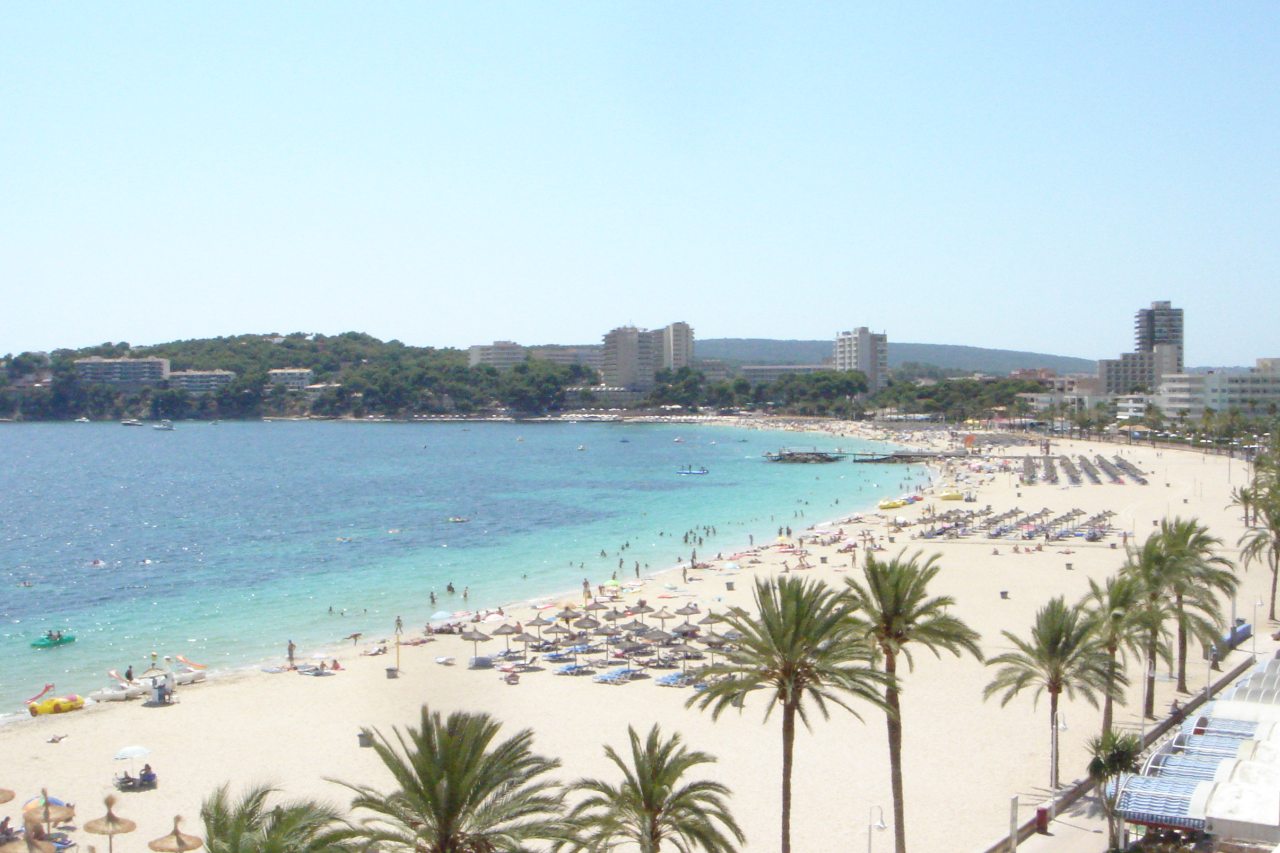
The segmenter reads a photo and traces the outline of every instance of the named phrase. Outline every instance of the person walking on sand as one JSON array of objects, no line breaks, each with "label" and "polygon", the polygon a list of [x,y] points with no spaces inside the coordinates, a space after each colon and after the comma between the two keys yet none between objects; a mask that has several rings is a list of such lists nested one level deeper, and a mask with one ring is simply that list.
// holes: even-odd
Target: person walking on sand
[{"label": "person walking on sand", "polygon": [[294,663],[296,648],[294,642],[290,639],[287,646],[287,658],[290,668],[294,668]]}]

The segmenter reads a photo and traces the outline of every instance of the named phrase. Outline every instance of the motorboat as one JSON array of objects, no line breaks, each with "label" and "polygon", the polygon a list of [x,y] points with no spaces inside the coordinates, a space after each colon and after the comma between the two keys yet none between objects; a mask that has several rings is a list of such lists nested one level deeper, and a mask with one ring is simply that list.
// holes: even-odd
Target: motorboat
[{"label": "motorboat", "polygon": [[90,419],[83,417],[76,418],[74,422],[77,423],[91,423]]},{"label": "motorboat", "polygon": [[173,424],[169,419],[159,421],[161,422],[153,425],[152,429],[163,431],[172,431],[175,429]]},{"label": "motorboat", "polygon": [[143,421],[136,419],[125,419],[120,422],[122,426],[128,426],[139,427],[144,426]]},{"label": "motorboat", "polygon": [[682,469],[678,469],[677,473],[681,475],[705,475],[709,473],[708,469],[704,467],[694,468],[691,465]]}]

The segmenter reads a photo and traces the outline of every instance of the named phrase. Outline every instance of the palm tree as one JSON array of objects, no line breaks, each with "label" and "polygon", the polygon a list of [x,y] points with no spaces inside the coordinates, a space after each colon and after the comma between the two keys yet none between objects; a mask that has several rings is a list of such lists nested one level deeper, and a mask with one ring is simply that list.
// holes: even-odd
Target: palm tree
[{"label": "palm tree", "polygon": [[1208,529],[1194,520],[1162,520],[1160,532],[1163,547],[1170,553],[1175,571],[1170,583],[1177,625],[1177,691],[1189,693],[1186,680],[1187,633],[1193,633],[1206,643],[1215,643],[1222,626],[1222,617],[1216,595],[1232,596],[1236,591],[1237,581],[1228,560],[1212,552],[1222,544],[1220,539],[1209,535]]},{"label": "palm tree", "polygon": [[1165,624],[1176,617],[1173,598],[1170,593],[1171,583],[1176,570],[1171,556],[1158,533],[1152,533],[1140,548],[1130,547],[1122,574],[1133,579],[1138,588],[1139,608],[1145,671],[1143,715],[1148,718],[1154,718],[1154,678],[1158,660],[1171,661]]},{"label": "palm tree", "polygon": [[337,811],[312,801],[293,801],[268,808],[267,801],[278,792],[276,788],[266,785],[253,786],[234,802],[229,792],[229,785],[224,784],[202,802],[200,812],[205,830],[205,843],[210,853],[341,853],[355,849],[342,841],[344,834]]},{"label": "palm tree", "polygon": [[1125,652],[1138,653],[1143,629],[1143,611],[1139,609],[1139,587],[1133,578],[1121,575],[1106,579],[1105,585],[1099,585],[1094,579],[1089,580],[1090,589],[1080,603],[1087,611],[1091,631],[1107,656],[1107,688],[1104,693],[1102,727],[1104,735],[1112,729],[1113,707],[1118,673],[1123,671]]},{"label": "palm tree", "polygon": [[746,839],[728,809],[729,788],[719,783],[708,781],[681,782],[687,772],[698,765],[716,762],[710,754],[686,750],[678,733],[665,740],[655,723],[643,743],[634,728],[628,727],[631,749],[630,765],[610,747],[605,747],[606,756],[622,772],[623,782],[615,786],[595,777],[576,781],[570,790],[588,795],[573,808],[566,821],[569,837],[556,843],[554,850],[607,851],[624,842],[637,845],[641,853],[659,853],[665,840],[681,851],[703,850],[707,853],[731,853]]},{"label": "palm tree", "polygon": [[799,578],[757,579],[753,593],[758,615],[752,616],[737,607],[723,617],[728,629],[740,633],[736,649],[728,653],[724,662],[703,669],[699,676],[706,689],[690,698],[686,704],[710,710],[714,720],[729,707],[742,708],[747,697],[758,690],[767,692],[766,721],[776,705],[781,708],[782,728],[781,853],[790,853],[791,787],[796,718],[811,728],[807,699],[828,719],[832,703],[860,717],[848,702],[855,698],[888,710],[878,691],[889,679],[870,664],[870,646],[850,618],[852,607],[848,601],[822,583]]},{"label": "palm tree", "polygon": [[854,620],[867,639],[883,656],[885,673],[889,680],[885,688],[886,719],[891,767],[891,780],[897,853],[905,853],[905,822],[902,771],[902,724],[900,712],[900,685],[897,679],[898,655],[904,656],[908,669],[914,668],[910,646],[917,643],[940,657],[942,649],[958,656],[967,651],[980,660],[982,656],[977,644],[978,634],[946,610],[955,603],[951,596],[928,597],[928,586],[940,570],[937,553],[922,562],[920,552],[905,559],[904,552],[890,561],[879,561],[869,552],[863,568],[864,585],[854,578],[846,578],[847,593],[855,607]]},{"label": "palm tree", "polygon": [[389,793],[340,782],[355,793],[351,808],[369,813],[352,831],[350,836],[384,851],[412,851],[416,853],[512,853],[524,850],[527,840],[556,838],[561,802],[556,784],[540,777],[559,766],[559,762],[531,752],[532,732],[527,728],[501,743],[494,743],[501,725],[486,713],[453,712],[446,719],[422,706],[420,727],[394,730],[395,742],[375,730],[363,730],[374,737],[373,748],[399,786]]},{"label": "palm tree", "polygon": [[1082,608],[1066,606],[1063,596],[1057,596],[1037,611],[1030,640],[1024,640],[1007,631],[1001,633],[1017,648],[989,660],[988,665],[1000,667],[994,679],[984,690],[984,700],[1002,691],[1001,706],[1005,705],[1025,688],[1034,688],[1035,699],[1047,691],[1050,699],[1051,751],[1050,786],[1055,789],[1059,786],[1057,738],[1059,696],[1064,692],[1070,700],[1078,692],[1096,708],[1097,696],[1126,683],[1123,674],[1116,675],[1114,684],[1108,685],[1108,659],[1090,628],[1090,624]]},{"label": "palm tree", "polygon": [[1108,826],[1109,840],[1108,851],[1120,850],[1121,844],[1120,832],[1121,825],[1117,818],[1117,808],[1119,796],[1119,785],[1108,791],[1110,783],[1117,783],[1122,775],[1138,771],[1142,750],[1142,743],[1139,736],[1129,733],[1121,734],[1108,730],[1101,735],[1090,740],[1089,747],[1092,757],[1088,767],[1089,776],[1095,782]]},{"label": "palm tree", "polygon": [[1252,505],[1254,516],[1254,526],[1245,532],[1239,540],[1243,565],[1247,568],[1252,563],[1265,561],[1271,570],[1270,619],[1274,621],[1276,617],[1277,580],[1280,576],[1280,487],[1273,486],[1263,491],[1254,491]]}]

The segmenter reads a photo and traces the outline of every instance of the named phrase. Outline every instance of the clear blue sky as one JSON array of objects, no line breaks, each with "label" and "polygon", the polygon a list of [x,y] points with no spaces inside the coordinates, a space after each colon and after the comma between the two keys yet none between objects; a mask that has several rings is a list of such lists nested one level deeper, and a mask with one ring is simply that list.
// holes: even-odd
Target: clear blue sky
[{"label": "clear blue sky", "polygon": [[1189,364],[1237,364],[1280,354],[1280,5],[1273,3],[594,3],[251,3],[9,3],[0,7],[0,352],[125,340],[138,344],[252,331],[361,331],[418,345],[461,346],[502,338],[528,343],[596,342],[612,326],[690,321],[699,337],[825,338],[863,324],[901,341],[968,344],[1106,358],[1132,346],[1132,313],[1158,298],[1186,308]]}]

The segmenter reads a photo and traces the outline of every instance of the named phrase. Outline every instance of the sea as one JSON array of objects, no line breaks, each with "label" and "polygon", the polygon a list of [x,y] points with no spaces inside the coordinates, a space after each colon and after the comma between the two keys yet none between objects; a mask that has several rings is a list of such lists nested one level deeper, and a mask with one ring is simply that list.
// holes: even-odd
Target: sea
[{"label": "sea", "polygon": [[[106,687],[108,670],[145,669],[153,656],[183,656],[218,672],[282,662],[290,640],[303,660],[326,653],[356,631],[368,638],[390,636],[397,616],[414,632],[434,617],[537,600],[579,599],[583,578],[597,584],[670,570],[696,550],[699,560],[772,541],[782,532],[865,510],[922,472],[901,466],[770,464],[763,455],[784,446],[866,451],[885,447],[852,438],[691,424],[469,422],[387,423],[259,421],[219,423],[179,422],[173,432],[109,423],[9,424],[0,427],[0,714],[24,712],[24,701],[52,682],[58,695]],[[71,631],[76,642],[49,650],[29,645],[52,628]]]}]

